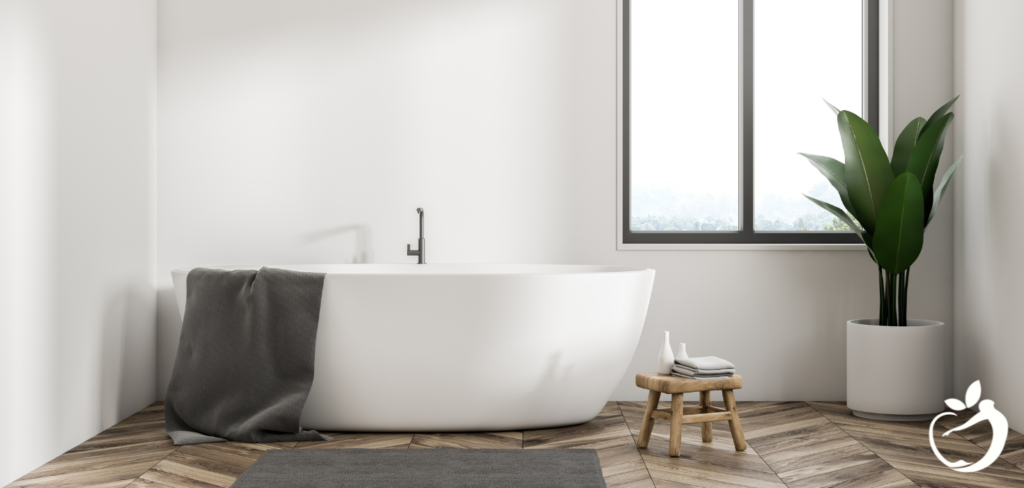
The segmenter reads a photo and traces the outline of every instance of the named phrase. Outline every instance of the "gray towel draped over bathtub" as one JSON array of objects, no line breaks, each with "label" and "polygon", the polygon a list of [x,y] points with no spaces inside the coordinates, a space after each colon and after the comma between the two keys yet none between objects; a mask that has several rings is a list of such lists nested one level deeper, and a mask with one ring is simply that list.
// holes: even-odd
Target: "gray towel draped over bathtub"
[{"label": "gray towel draped over bathtub", "polygon": [[180,342],[165,402],[166,431],[176,445],[218,442],[227,440],[254,443],[321,440],[330,439],[315,432],[301,429],[299,419],[313,380],[315,347],[323,285],[325,274],[292,271],[265,267],[258,270],[221,270],[201,268],[192,269],[187,276],[187,297]]}]

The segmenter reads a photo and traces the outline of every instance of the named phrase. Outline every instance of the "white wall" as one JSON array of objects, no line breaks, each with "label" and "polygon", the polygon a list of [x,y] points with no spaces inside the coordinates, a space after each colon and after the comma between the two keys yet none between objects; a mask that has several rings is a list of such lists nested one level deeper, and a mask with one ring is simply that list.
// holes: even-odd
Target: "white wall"
[{"label": "white wall", "polygon": [[[176,267],[223,263],[307,263],[348,261],[356,254],[353,234],[325,235],[341,226],[364,225],[371,229],[374,261],[406,263],[405,244],[416,242],[416,206],[425,207],[431,262],[600,263],[654,267],[658,273],[647,322],[637,353],[614,399],[644,399],[632,380],[634,373],[652,370],[663,330],[672,330],[673,342],[687,341],[690,354],[723,356],[737,363],[746,380],[740,399],[787,400],[842,400],[845,396],[845,320],[877,314],[877,273],[866,253],[846,251],[615,251],[616,9],[615,0],[458,0],[320,1],[179,0],[159,2],[159,306],[159,390],[167,385],[181,328],[168,272]],[[894,120],[901,125],[942,105],[951,95],[951,1],[896,3],[895,77]],[[946,208],[928,233],[925,252],[914,268],[910,316],[950,322],[952,315],[951,214]],[[914,51],[925,48],[936,54],[917,58]]]},{"label": "white wall", "polygon": [[1019,54],[1024,51],[1024,34],[1018,22],[1024,17],[1024,3],[1013,0],[957,1],[955,10],[956,88],[962,96],[955,131],[956,153],[966,155],[956,177],[955,320],[958,325],[955,336],[956,392],[961,399],[969,383],[981,379],[983,398],[990,398],[1010,421],[1011,429],[1024,430],[1024,392],[1020,372],[1024,370],[1024,359],[1019,346],[1024,343],[1024,322],[1019,307],[1024,288],[1024,230],[1020,225],[1020,209],[1024,202],[1020,189],[1024,176],[1024,122],[1020,115],[1024,110],[1024,69]]},{"label": "white wall", "polygon": [[154,178],[155,166],[155,2],[138,0],[1,0],[0,5],[0,359],[0,417],[4,419],[4,441],[0,443],[0,486],[8,483],[155,400]]}]

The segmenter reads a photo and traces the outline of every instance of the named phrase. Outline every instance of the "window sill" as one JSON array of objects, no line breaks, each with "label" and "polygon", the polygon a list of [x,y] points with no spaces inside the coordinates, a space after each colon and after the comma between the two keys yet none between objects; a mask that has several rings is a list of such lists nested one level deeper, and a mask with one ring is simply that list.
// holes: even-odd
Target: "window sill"
[{"label": "window sill", "polygon": [[616,249],[620,251],[866,251],[866,247],[863,243],[857,244],[736,244],[626,244],[618,241]]}]

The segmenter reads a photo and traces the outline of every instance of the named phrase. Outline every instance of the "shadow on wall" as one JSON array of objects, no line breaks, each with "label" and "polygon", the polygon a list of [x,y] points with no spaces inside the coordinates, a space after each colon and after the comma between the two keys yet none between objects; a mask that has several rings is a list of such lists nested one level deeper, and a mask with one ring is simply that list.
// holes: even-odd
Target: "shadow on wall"
[{"label": "shadow on wall", "polygon": [[[988,210],[991,214],[988,228],[992,231],[992,239],[988,240],[992,247],[990,255],[999,260],[999,266],[992,267],[996,277],[993,283],[1009,283],[1019,280],[1019,273],[1024,267],[1024,256],[1019,252],[1024,244],[1024,227],[1011,224],[1019,221],[1019,208],[1005,203],[1019,199],[1019,182],[1024,181],[1024,171],[1020,163],[1024,158],[1017,150],[1020,146],[1018,134],[1008,134],[1006,128],[1014,123],[1011,114],[1003,113],[997,118],[1002,120],[992,125],[990,154],[999,154],[1000,158],[989,161],[987,178],[988,182],[987,203]],[[997,287],[997,299],[994,304],[1011,304],[1019,300],[1018,289],[1014,287]]]},{"label": "shadow on wall", "polygon": [[[141,364],[150,364],[155,356],[155,342],[153,338],[155,330],[155,318],[153,314],[154,298],[151,286],[143,283],[133,283],[122,288],[109,297],[104,308],[100,326],[102,338],[100,369],[100,425],[111,425],[137,411],[139,406],[130,401],[145,390],[150,390],[148,397],[155,397],[152,380],[155,375],[155,369],[136,367]],[[145,344],[153,345],[152,349],[138,346]],[[129,398],[123,392],[132,392],[133,398]]]},{"label": "shadow on wall", "polygon": [[352,224],[309,233],[302,235],[302,243],[306,245],[314,244],[335,236],[341,235],[354,234],[356,241],[356,246],[353,258],[346,263],[373,263],[372,248],[372,234],[370,225],[360,224]]},{"label": "shadow on wall", "polygon": [[171,372],[181,334],[182,320],[179,312],[173,287],[157,289],[157,322],[159,326],[157,332],[157,365],[167,365],[158,369],[157,376],[157,400],[163,401],[170,379]]}]

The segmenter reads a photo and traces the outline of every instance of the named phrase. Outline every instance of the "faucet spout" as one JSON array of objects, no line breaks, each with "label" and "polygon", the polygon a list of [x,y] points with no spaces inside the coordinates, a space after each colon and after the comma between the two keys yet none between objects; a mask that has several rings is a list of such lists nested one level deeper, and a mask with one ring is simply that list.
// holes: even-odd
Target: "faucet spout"
[{"label": "faucet spout", "polygon": [[424,217],[425,213],[422,208],[417,208],[416,210],[419,215],[419,230],[418,249],[414,250],[412,249],[410,244],[407,244],[407,256],[418,256],[418,264],[426,264],[424,230]]}]

